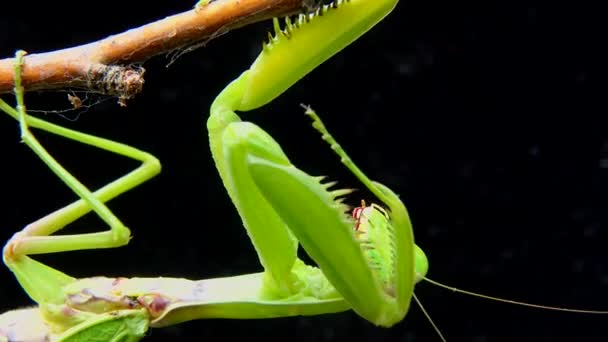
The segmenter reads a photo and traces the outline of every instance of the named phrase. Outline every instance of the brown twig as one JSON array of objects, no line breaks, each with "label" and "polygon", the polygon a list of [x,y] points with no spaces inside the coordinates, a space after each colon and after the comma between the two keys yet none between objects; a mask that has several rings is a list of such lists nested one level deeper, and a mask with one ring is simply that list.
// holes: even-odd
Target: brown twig
[{"label": "brown twig", "polygon": [[[118,97],[122,101],[131,98],[142,90],[144,69],[136,65],[154,56],[181,48],[192,47],[237,28],[274,17],[289,15],[301,10],[309,5],[311,0],[217,0],[205,6],[159,20],[95,42],[79,46],[45,53],[32,54],[25,56],[22,74],[24,87],[29,91],[57,89],[80,88],[95,92]],[[13,87],[14,57],[0,60],[0,93],[12,92]]]}]

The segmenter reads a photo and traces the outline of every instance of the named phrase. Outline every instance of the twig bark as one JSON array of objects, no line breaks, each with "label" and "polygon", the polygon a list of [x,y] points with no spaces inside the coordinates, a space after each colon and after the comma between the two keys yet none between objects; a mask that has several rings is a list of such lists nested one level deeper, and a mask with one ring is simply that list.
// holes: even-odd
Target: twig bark
[{"label": "twig bark", "polygon": [[[118,97],[121,101],[125,101],[140,92],[143,86],[144,69],[136,65],[151,57],[181,48],[192,47],[226,33],[231,30],[256,22],[279,16],[291,15],[309,6],[310,0],[217,0],[205,6],[165,18],[92,43],[56,51],[25,55],[23,71],[23,83],[27,91],[77,88]],[[13,68],[14,58],[0,59],[0,93],[10,93],[13,87]]]}]

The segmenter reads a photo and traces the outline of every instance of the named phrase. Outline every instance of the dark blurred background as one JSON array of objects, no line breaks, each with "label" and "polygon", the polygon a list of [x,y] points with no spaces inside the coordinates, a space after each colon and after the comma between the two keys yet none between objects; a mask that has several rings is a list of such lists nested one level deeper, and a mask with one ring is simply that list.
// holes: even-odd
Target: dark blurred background
[{"label": "dark blurred background", "polygon": [[[314,175],[324,174],[348,187],[360,187],[314,131],[298,104],[307,103],[317,110],[335,137],[369,176],[386,184],[401,196],[412,216],[417,242],[430,257],[430,277],[457,287],[506,298],[562,307],[608,309],[608,266],[604,249],[608,238],[608,133],[605,128],[604,12],[582,2],[546,5],[535,2],[442,3],[401,1],[393,13],[370,32],[307,76],[274,102],[243,117],[264,127],[282,146],[294,164]],[[53,122],[136,146],[159,157],[164,166],[160,176],[112,201],[109,205],[133,231],[134,240],[124,248],[41,256],[37,258],[73,276],[167,276],[207,278],[260,271],[259,262],[211,161],[205,124],[209,106],[222,88],[250,65],[272,25],[270,20],[234,31],[178,58],[168,69],[169,56],[159,56],[145,63],[145,91],[121,109],[114,100],[78,93],[89,102],[104,100],[85,111],[41,114]],[[10,57],[18,47],[34,53],[84,44],[191,8],[187,1],[109,1],[85,5],[81,2],[52,1],[0,13],[0,57]],[[551,312],[509,305],[461,295],[420,283],[415,290],[443,333],[452,341],[605,341],[606,316]],[[151,331],[148,341],[246,339],[321,341],[339,340],[440,341],[430,325],[414,303],[406,319],[391,329],[377,328],[350,312],[315,317],[266,320],[203,320]],[[18,124],[6,115],[0,119],[2,220],[0,238],[3,242],[24,225],[76,198],[19,140]],[[94,189],[132,169],[137,163],[37,131],[37,136],[55,157],[87,185]],[[0,312],[31,303],[7,269],[0,268]],[[28,109],[57,110],[70,108],[65,93],[27,94]],[[103,224],[92,214],[72,225],[71,232],[100,229]],[[358,204],[361,195],[355,194],[349,204]]]}]

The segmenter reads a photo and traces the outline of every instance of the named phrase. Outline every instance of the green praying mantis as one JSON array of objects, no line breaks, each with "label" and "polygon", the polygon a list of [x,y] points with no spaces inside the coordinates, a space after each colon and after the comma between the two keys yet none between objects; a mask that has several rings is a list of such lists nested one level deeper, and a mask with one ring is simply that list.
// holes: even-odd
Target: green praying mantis
[{"label": "green praying mantis", "polygon": [[[207,126],[211,151],[222,181],[240,216],[264,269],[261,273],[195,281],[178,278],[115,278],[97,277],[76,279],[33,260],[29,255],[88,249],[111,248],[127,244],[131,233],[106,206],[106,202],[158,175],[161,165],[154,156],[129,146],[67,129],[30,116],[26,113],[20,81],[20,70],[27,67],[20,52],[16,58],[16,108],[0,101],[0,108],[19,122],[23,140],[81,199],[29,225],[10,240],[4,250],[4,260],[26,292],[37,304],[36,308],[11,311],[0,316],[0,339],[21,339],[51,337],[57,341],[102,340],[117,341],[141,339],[150,327],[162,327],[199,318],[266,318],[333,313],[352,309],[363,318],[380,326],[391,326],[403,319],[408,311],[415,283],[424,277],[428,266],[425,255],[415,244],[407,211],[396,194],[382,184],[371,181],[360,171],[327,131],[312,109],[305,111],[348,169],[378,198],[382,205],[360,206],[350,216],[340,199],[349,194],[349,189],[331,190],[333,184],[307,174],[293,165],[270,136],[254,124],[241,121],[235,112],[260,108],[274,99],[305,75],[370,29],[393,9],[397,1],[349,0],[326,5],[313,14],[302,15],[282,29],[275,19],[275,34],[251,67],[225,88],[212,104]],[[141,161],[141,167],[92,193],[52,158],[30,133],[30,126]],[[92,209],[110,226],[110,230],[94,234],[50,236]],[[298,245],[302,246],[320,268],[306,265],[296,256]]]},{"label": "green praying mantis", "polygon": [[[105,206],[106,202],[152,178],[160,172],[160,163],[154,156],[124,144],[78,132],[29,116],[26,111],[21,76],[24,52],[19,50],[15,59],[15,108],[1,101],[0,108],[19,122],[22,139],[69,188],[79,196],[79,200],[31,224],[13,236],[3,249],[3,259],[37,307],[7,312],[0,317],[0,340],[50,339],[60,341],[98,340],[127,341],[142,339],[149,327],[161,327],[199,318],[265,318],[332,313],[351,309],[375,325],[389,327],[402,320],[408,311],[415,282],[426,273],[428,266],[425,255],[414,243],[412,229],[406,209],[396,194],[382,184],[369,180],[331,136],[312,109],[306,109],[316,128],[341,158],[342,162],[386,206],[385,210],[376,205],[360,207],[352,218],[340,200],[352,190],[346,189],[329,190],[334,184],[307,174],[293,165],[270,136],[252,123],[240,121],[235,112],[255,109],[273,100],[310,71],[362,35],[391,11],[398,1],[338,0],[320,7],[313,13],[299,15],[294,23],[287,18],[285,29],[274,19],[275,33],[251,67],[225,88],[212,104],[207,126],[212,155],[227,191],[242,219],[264,269],[261,273],[196,281],[176,278],[119,278],[97,277],[76,279],[32,259],[32,255],[91,249],[112,248],[128,244],[131,231]],[[93,193],[58,163],[35,138],[29,127],[39,129],[140,161],[138,168]],[[66,235],[50,235],[92,210],[111,228],[103,232]],[[297,257],[298,244],[303,247],[319,267],[307,265]]]}]

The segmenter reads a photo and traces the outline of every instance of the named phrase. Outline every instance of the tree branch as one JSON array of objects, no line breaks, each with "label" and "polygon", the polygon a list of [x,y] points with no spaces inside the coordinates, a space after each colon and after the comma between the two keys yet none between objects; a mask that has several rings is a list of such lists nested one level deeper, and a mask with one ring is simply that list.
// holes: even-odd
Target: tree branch
[{"label": "tree branch", "polygon": [[[85,89],[94,92],[118,97],[122,103],[141,91],[144,81],[143,77],[144,69],[136,65],[154,56],[172,51],[179,48],[194,48],[233,29],[274,17],[293,14],[309,6],[311,0],[216,0],[208,5],[162,19],[95,42],[70,48],[44,53],[26,55],[24,59],[23,83],[27,91],[75,88]],[[0,59],[0,94],[11,92],[13,88],[14,58]]]}]

